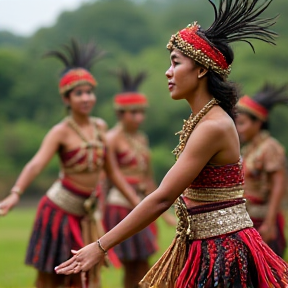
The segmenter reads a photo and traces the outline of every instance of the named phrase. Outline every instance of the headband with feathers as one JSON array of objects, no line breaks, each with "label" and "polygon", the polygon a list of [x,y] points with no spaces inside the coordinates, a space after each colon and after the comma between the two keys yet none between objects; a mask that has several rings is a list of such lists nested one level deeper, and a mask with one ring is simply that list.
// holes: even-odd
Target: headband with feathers
[{"label": "headband with feathers", "polygon": [[59,88],[60,94],[65,95],[69,91],[79,85],[85,84],[89,84],[95,87],[97,83],[93,75],[89,72],[94,63],[102,58],[106,53],[102,50],[101,50],[93,43],[82,44],[75,39],[71,39],[71,43],[62,45],[64,51],[55,50],[47,52],[44,56],[46,57],[50,56],[55,57],[63,63],[65,67],[61,74],[61,78],[59,84]]}]

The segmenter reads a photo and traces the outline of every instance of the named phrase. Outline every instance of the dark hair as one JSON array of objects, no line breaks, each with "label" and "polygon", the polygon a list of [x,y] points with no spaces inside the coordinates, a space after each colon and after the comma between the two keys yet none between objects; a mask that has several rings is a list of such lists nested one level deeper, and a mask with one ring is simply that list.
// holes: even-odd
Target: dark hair
[{"label": "dark hair", "polygon": [[220,101],[219,105],[234,121],[235,119],[235,106],[238,100],[238,90],[236,85],[232,82],[227,80],[223,80],[223,77],[216,73],[210,70],[206,75],[207,75],[207,83],[209,92],[218,100]]}]

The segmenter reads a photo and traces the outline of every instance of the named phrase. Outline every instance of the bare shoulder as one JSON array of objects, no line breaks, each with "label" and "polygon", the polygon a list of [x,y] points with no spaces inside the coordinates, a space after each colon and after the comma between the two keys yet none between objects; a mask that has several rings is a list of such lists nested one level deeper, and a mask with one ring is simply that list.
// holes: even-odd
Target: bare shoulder
[{"label": "bare shoulder", "polygon": [[69,129],[67,123],[64,121],[53,126],[48,132],[45,137],[45,142],[52,144],[52,143],[56,143],[59,145],[63,144],[64,139],[66,139],[69,132]]},{"label": "bare shoulder", "polygon": [[99,129],[103,132],[107,132],[108,128],[108,124],[107,123],[104,119],[96,117],[91,117],[92,121],[95,123],[98,128]]},{"label": "bare shoulder", "polygon": [[114,141],[114,143],[120,139],[120,130],[117,125],[113,127],[114,128],[109,129],[107,133],[106,134],[106,138],[108,142],[113,143]]},{"label": "bare shoulder", "polygon": [[68,124],[64,121],[61,122],[55,125],[50,129],[49,134],[53,134],[54,136],[58,136],[65,137],[66,134],[67,136],[68,131],[69,127],[68,129]]},{"label": "bare shoulder", "polygon": [[230,116],[225,113],[221,113],[221,111],[206,116],[208,116],[209,117],[204,117],[202,121],[199,124],[199,129],[204,130],[204,128],[206,133],[210,133],[212,135],[218,135],[218,137],[224,136],[230,134],[231,134],[231,132],[235,133],[236,131],[235,125],[233,120],[232,120]]}]

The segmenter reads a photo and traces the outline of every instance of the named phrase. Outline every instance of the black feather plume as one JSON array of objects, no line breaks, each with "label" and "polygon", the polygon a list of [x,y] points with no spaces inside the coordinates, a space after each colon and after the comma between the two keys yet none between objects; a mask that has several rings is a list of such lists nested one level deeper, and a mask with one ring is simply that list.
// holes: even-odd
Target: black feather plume
[{"label": "black feather plume", "polygon": [[100,49],[95,44],[91,42],[86,44],[82,44],[78,41],[76,39],[72,38],[69,44],[62,45],[64,51],[53,50],[46,53],[44,57],[52,56],[58,58],[65,66],[64,73],[73,68],[83,68],[89,71],[94,63],[99,60],[105,56],[106,52]]},{"label": "black feather plume", "polygon": [[208,40],[214,44],[226,42],[228,44],[237,41],[243,41],[249,44],[255,53],[254,47],[249,39],[257,39],[275,45],[275,38],[277,33],[268,29],[275,24],[277,16],[270,18],[260,18],[259,16],[265,11],[272,1],[273,0],[220,0],[218,10],[213,0],[209,0],[214,9],[215,20],[211,26],[203,32]]},{"label": "black feather plume", "polygon": [[143,81],[147,77],[147,73],[144,71],[142,71],[138,73],[133,77],[128,71],[127,68],[123,67],[119,69],[114,71],[111,71],[112,74],[117,76],[122,86],[122,92],[135,92],[139,89],[138,88]]},{"label": "black feather plume", "polygon": [[283,104],[288,105],[288,85],[286,84],[279,86],[278,87],[269,83],[266,83],[259,92],[258,92],[254,95],[253,100],[260,104],[261,106],[265,107],[268,111],[272,109],[275,105],[279,104]]}]

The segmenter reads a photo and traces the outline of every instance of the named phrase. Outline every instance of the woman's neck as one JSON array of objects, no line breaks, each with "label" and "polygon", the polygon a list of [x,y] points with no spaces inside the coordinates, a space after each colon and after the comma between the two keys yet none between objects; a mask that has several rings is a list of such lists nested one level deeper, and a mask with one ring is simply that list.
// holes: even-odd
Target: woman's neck
[{"label": "woman's neck", "polygon": [[119,126],[122,131],[126,133],[131,135],[132,136],[137,134],[138,133],[138,129],[133,128],[129,127],[128,127],[121,122],[119,122]]},{"label": "woman's neck", "polygon": [[193,111],[193,114],[197,114],[213,97],[208,91],[206,87],[201,88],[201,86],[196,92],[192,94],[190,98],[186,99],[190,106],[192,111]]},{"label": "woman's neck", "polygon": [[90,123],[90,120],[89,115],[80,115],[72,112],[71,115],[71,116],[76,123],[80,126],[84,126]]}]

